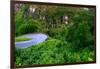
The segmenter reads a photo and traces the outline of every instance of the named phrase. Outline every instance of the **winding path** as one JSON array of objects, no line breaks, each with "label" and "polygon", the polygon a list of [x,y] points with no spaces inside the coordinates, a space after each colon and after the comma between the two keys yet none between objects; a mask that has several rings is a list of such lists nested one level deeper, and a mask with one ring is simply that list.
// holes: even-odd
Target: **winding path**
[{"label": "winding path", "polygon": [[23,35],[22,37],[31,38],[33,39],[31,40],[18,42],[15,42],[15,46],[21,48],[25,48],[29,47],[38,43],[40,43],[44,41],[48,38],[48,35],[41,33],[34,33],[32,34]]}]

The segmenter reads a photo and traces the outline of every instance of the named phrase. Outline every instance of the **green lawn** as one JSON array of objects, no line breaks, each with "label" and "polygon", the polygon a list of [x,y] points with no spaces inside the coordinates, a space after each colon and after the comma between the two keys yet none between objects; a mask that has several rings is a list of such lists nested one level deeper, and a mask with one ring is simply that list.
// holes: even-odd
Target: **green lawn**
[{"label": "green lawn", "polygon": [[16,37],[15,40],[16,42],[27,41],[27,40],[31,40],[32,38],[20,37]]}]

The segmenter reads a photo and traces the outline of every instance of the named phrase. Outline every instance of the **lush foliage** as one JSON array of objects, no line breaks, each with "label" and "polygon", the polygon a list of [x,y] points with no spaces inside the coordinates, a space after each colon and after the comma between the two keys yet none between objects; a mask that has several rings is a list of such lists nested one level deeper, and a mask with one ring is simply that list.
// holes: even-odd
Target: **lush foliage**
[{"label": "lush foliage", "polygon": [[[86,8],[80,7],[73,7],[55,6],[35,5],[33,5],[33,8],[35,8],[35,12],[33,12],[29,11],[29,9],[30,5],[26,4],[22,4],[22,6],[20,6],[19,11],[18,9],[15,13],[15,35],[16,37],[24,34],[31,33],[39,32],[44,33],[49,35],[49,38],[45,41],[43,43],[37,44],[28,48],[23,49],[17,48],[16,47],[15,53],[16,51],[15,59],[16,57],[15,64],[18,66],[30,64],[53,64],[70,63],[81,62],[85,62],[94,61],[95,56],[94,53],[94,22],[94,9],[92,8],[87,8],[87,10],[84,9]],[[65,16],[69,16],[67,24],[65,22],[63,17]],[[18,38],[18,41],[23,40],[27,40],[27,38]]]},{"label": "lush foliage", "polygon": [[94,57],[93,59],[94,55],[92,51],[88,50],[88,48],[82,49],[84,50],[79,50],[78,52],[72,51],[74,50],[71,50],[70,44],[66,42],[62,42],[62,41],[57,39],[49,38],[50,39],[46,39],[48,40],[44,42],[33,46],[29,48],[24,49],[16,48],[16,65],[22,66],[20,65],[35,64],[56,64],[67,63],[82,62],[93,61],[94,59]]}]

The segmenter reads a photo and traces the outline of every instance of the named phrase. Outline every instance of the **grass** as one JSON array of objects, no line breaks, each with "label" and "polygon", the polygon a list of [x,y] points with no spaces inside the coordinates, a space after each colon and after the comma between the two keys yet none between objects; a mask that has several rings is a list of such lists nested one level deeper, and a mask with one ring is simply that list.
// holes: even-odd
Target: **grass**
[{"label": "grass", "polygon": [[16,37],[15,40],[16,42],[27,41],[27,40],[31,40],[32,38],[20,37]]}]

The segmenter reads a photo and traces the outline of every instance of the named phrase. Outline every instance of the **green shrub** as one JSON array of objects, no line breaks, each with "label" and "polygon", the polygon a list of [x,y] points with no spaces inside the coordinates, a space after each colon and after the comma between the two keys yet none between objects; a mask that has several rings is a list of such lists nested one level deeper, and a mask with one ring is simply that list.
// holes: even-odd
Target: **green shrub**
[{"label": "green shrub", "polygon": [[46,33],[45,24],[45,22],[40,20],[38,20],[31,19],[27,20],[26,22],[24,22],[21,24],[20,25],[16,30],[15,32],[17,36],[24,34],[38,32],[42,32]]},{"label": "green shrub", "polygon": [[47,34],[52,37],[58,39],[62,40],[66,40],[66,37],[68,33],[68,27],[66,25],[62,24],[58,27],[57,28],[53,28],[49,29],[48,33]]},{"label": "green shrub", "polygon": [[78,51],[73,50],[70,46],[71,46],[71,44],[65,41],[57,40],[59,39],[54,39],[50,37],[51,38],[48,38],[45,42],[34,45],[28,48],[22,49],[17,49],[16,47],[16,65],[18,66],[22,65],[35,64],[57,64],[66,63],[81,62],[94,61],[94,55],[93,51],[89,50],[88,48],[82,49]]},{"label": "green shrub", "polygon": [[31,24],[22,24],[19,29],[19,33],[20,35],[29,33],[33,33],[37,31],[37,26],[35,26]]}]

